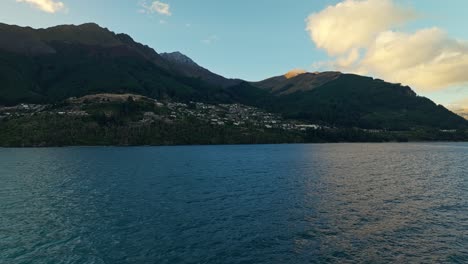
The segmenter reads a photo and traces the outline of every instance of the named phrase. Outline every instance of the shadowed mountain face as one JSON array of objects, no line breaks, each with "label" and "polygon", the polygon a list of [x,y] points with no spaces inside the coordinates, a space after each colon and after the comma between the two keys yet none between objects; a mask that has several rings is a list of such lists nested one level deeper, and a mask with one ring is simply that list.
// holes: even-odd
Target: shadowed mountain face
[{"label": "shadowed mountain face", "polygon": [[115,47],[124,45],[123,41],[120,40],[117,35],[106,29],[99,27],[97,24],[89,23],[78,26],[68,25],[64,25],[43,29],[34,29],[27,27],[12,26],[5,24],[0,24],[0,48],[4,50],[20,54],[33,55],[39,55],[55,53],[54,43],[63,43],[79,45],[84,45],[104,47]]},{"label": "shadowed mountain face", "polygon": [[225,91],[203,82],[198,79],[183,75],[151,48],[136,42],[126,34],[116,34],[95,24],[90,23],[77,26],[71,25],[60,26],[44,29],[36,29],[0,24],[0,80],[1,84],[0,97],[0,104],[15,104],[21,102],[53,102],[73,96],[81,96],[87,94],[104,92],[113,93],[130,92],[158,98],[172,98],[184,100],[196,99],[201,100],[219,100],[224,101],[229,98]]},{"label": "shadowed mountain face", "polygon": [[224,87],[228,87],[233,86],[239,84],[243,80],[235,79],[229,79],[214,73],[200,66],[191,59],[185,55],[179,52],[174,52],[172,53],[161,53],[160,55],[171,65],[174,70],[179,72],[183,75],[187,77],[198,78],[203,81],[215,86]]},{"label": "shadowed mountain face", "polygon": [[230,89],[246,104],[254,104],[270,111],[279,113],[288,118],[306,120],[320,124],[342,127],[356,127],[369,129],[408,130],[427,127],[449,129],[463,128],[468,126],[466,120],[426,98],[417,96],[415,92],[409,87],[385,82],[381,80],[350,74],[333,73],[313,74],[305,73],[289,79],[283,76],[276,77],[257,83],[243,83]]},{"label": "shadowed mountain face", "polygon": [[0,49],[4,51],[9,52],[20,54],[31,55],[49,54],[57,52],[53,48],[46,43],[42,41],[35,30],[31,28],[24,28],[17,26],[12,26],[0,23]]},{"label": "shadowed mountain face", "polygon": [[[373,129],[406,130],[421,127],[453,128],[466,127],[467,123],[463,118],[451,112],[441,105],[437,105],[429,99],[417,96],[411,88],[397,84],[388,83],[381,80],[350,74],[329,75],[326,72],[324,76],[334,76],[330,78],[320,78],[321,83],[317,85],[309,84],[298,91],[285,90],[282,94],[274,93],[274,103],[269,105],[271,111],[280,112],[292,118],[311,120],[315,120],[338,126],[351,127],[357,127]],[[303,73],[302,78],[295,77],[290,80],[302,81],[311,78],[311,83],[316,84],[315,79]]]},{"label": "shadowed mountain face", "polygon": [[224,78],[200,66],[192,60],[179,52],[159,54],[151,48],[136,42],[130,36],[123,34],[116,34],[95,24],[90,23],[77,26],[66,25],[43,29],[36,29],[0,24],[0,104],[9,105],[25,102],[38,103],[52,103],[59,102],[67,98],[102,93],[133,93],[155,98],[169,99],[179,101],[197,101],[215,103],[241,103],[263,108],[270,111],[282,114],[286,117],[335,126],[404,130],[422,127],[441,128],[453,128],[466,127],[467,121],[444,108],[423,97],[418,97],[410,88],[366,77],[335,72],[313,73],[294,72],[262,81],[250,83],[241,80]]}]

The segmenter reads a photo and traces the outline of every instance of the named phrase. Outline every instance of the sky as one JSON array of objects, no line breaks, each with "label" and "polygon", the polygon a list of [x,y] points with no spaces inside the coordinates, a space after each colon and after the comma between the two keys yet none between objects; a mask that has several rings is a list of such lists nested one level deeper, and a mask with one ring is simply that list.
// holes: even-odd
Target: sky
[{"label": "sky", "polygon": [[468,29],[466,31],[468,0],[296,0],[292,1],[268,0],[71,0],[0,0],[0,22],[37,28],[48,27],[61,24],[76,24],[94,22],[115,32],[129,34],[137,41],[150,46],[158,52],[181,51],[199,64],[223,76],[255,81],[282,74],[296,68],[312,71],[336,70],[366,75],[409,85],[418,93],[450,108],[468,108]]}]

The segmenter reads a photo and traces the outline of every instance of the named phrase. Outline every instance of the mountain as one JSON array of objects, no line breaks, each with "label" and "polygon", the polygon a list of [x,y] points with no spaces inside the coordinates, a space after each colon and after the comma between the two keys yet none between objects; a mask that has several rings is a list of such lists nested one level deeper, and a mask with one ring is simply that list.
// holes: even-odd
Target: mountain
[{"label": "mountain", "polygon": [[339,72],[332,72],[312,73],[302,72],[295,70],[289,72],[284,75],[271,78],[258,82],[251,84],[260,88],[265,89],[274,94],[279,95],[283,95],[292,94],[298,92],[303,92],[312,90],[338,78],[342,74]]},{"label": "mountain", "polygon": [[196,63],[190,58],[183,54],[179,52],[173,52],[171,53],[163,53],[159,54],[172,66],[172,68],[176,71],[187,77],[198,78],[205,82],[215,86],[224,87],[228,87],[233,86],[239,84],[243,80],[235,79],[229,79],[214,73],[200,66]]},{"label": "mountain", "polygon": [[378,79],[351,74],[346,74],[335,72],[319,73],[287,74],[283,76],[274,77],[260,82],[249,84],[268,93],[272,98],[262,103],[264,108],[274,112],[278,112],[290,118],[301,119],[342,127],[356,127],[372,129],[399,130],[407,130],[424,127],[431,127],[445,129],[453,129],[467,127],[466,120],[450,111],[441,105],[437,105],[429,99],[418,96],[410,87],[386,82]]},{"label": "mountain", "polygon": [[135,41],[127,34],[117,34],[96,24],[90,23],[81,25],[64,25],[43,29],[0,24],[0,105],[15,105],[21,103],[57,103],[69,98],[101,93],[116,94],[130,93],[146,96],[150,98],[183,102],[196,101],[216,104],[229,103],[240,103],[264,109],[270,112],[280,114],[286,118],[300,120],[331,127],[357,128],[401,131],[425,128],[438,129],[458,129],[467,127],[466,120],[424,97],[420,97],[409,87],[390,83],[368,77],[336,72],[311,73],[295,70],[284,75],[271,78],[258,82],[248,82],[236,79],[229,79],[209,71],[179,52],[159,54],[151,48]]},{"label": "mountain", "polygon": [[182,74],[182,70],[174,70],[172,65],[151,48],[136,42],[130,36],[123,34],[117,34],[95,24],[89,23],[77,26],[73,25],[66,25],[43,29],[36,29],[0,24],[0,103],[9,105],[24,102],[39,103],[59,101],[70,97],[102,92],[111,93],[131,92],[157,98],[171,98],[183,100],[203,100],[225,101],[229,99],[229,95],[222,89],[204,82],[197,78]]}]

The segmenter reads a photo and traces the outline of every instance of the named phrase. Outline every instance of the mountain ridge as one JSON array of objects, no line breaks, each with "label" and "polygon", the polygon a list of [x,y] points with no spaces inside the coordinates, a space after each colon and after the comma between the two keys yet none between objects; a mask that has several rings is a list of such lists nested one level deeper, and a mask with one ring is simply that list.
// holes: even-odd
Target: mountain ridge
[{"label": "mountain ridge", "polygon": [[191,77],[198,78],[206,82],[216,86],[224,87],[224,88],[232,86],[239,84],[243,80],[237,79],[229,79],[215,73],[199,65],[194,61],[190,58],[181,52],[175,51],[176,52],[164,53],[159,54],[168,62],[173,65],[176,70],[180,72],[187,77]]},{"label": "mountain ridge", "polygon": [[262,81],[256,82],[252,82],[253,85],[270,91],[272,93],[278,95],[282,95],[289,94],[301,91],[308,91],[323,85],[328,82],[333,80],[339,77],[343,73],[337,72],[329,72],[311,73],[309,72],[295,73],[291,75],[291,72],[290,72],[283,75],[269,78]]},{"label": "mountain ridge", "polygon": [[[56,103],[71,97],[100,93],[131,93],[140,94],[151,98],[219,103],[233,103],[238,102],[262,108],[272,112],[279,113],[289,118],[303,119],[311,122],[346,127],[360,127],[372,129],[416,129],[420,127],[455,128],[467,126],[467,121],[428,99],[416,95],[410,87],[389,83],[369,77],[332,72],[314,73],[296,72],[270,78],[257,82],[248,82],[238,79],[229,79],[208,70],[180,52],[160,54],[150,47],[135,41],[128,35],[115,33],[94,23],[80,25],[64,25],[43,29],[0,24],[0,104],[15,104],[23,102],[43,103]],[[16,43],[25,43],[22,47]]]},{"label": "mountain ridge", "polygon": [[[21,102],[47,102],[66,99],[67,97],[80,96],[91,93],[110,92],[123,92],[128,91],[154,97],[170,97],[187,100],[191,98],[201,98],[206,101],[210,98],[228,97],[222,89],[210,86],[194,78],[183,76],[178,72],[172,70],[172,66],[153,49],[135,41],[127,34],[117,34],[105,28],[101,28],[96,24],[88,23],[81,25],[64,25],[37,30],[27,27],[22,27],[0,24],[0,59],[0,79],[3,84],[0,94],[0,102],[10,104]],[[26,46],[16,49],[15,43],[26,43]]]}]

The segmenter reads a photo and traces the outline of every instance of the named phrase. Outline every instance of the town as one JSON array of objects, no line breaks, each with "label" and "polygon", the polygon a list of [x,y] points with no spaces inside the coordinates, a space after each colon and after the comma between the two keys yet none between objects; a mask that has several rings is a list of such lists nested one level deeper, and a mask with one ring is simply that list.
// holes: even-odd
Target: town
[{"label": "town", "polygon": [[40,114],[46,114],[81,117],[85,117],[90,115],[89,110],[90,106],[103,105],[108,103],[125,102],[129,100],[154,104],[155,111],[147,111],[143,112],[143,117],[137,122],[144,123],[149,123],[158,120],[162,120],[166,122],[174,122],[181,121],[188,118],[194,118],[214,126],[252,127],[266,129],[279,129],[291,131],[305,131],[311,129],[327,128],[319,125],[296,120],[285,119],[281,115],[267,112],[258,108],[240,104],[211,104],[199,102],[190,102],[186,103],[170,101],[161,101],[142,96],[130,94],[98,94],[77,98],[71,98],[67,100],[62,104],[56,105],[28,104],[21,104],[16,106],[4,107],[0,107],[0,121],[6,118],[16,118],[24,116],[32,116]]},{"label": "town", "polygon": [[304,131],[308,129],[319,129],[320,125],[311,124],[299,121],[285,119],[277,114],[266,112],[258,108],[239,104],[222,104],[214,105],[197,102],[190,102],[189,104],[168,102],[165,106],[172,111],[170,117],[174,119],[186,118],[187,116],[194,117],[200,120],[208,121],[212,125],[225,126],[223,125],[244,126],[251,126],[269,129],[298,130]]}]

